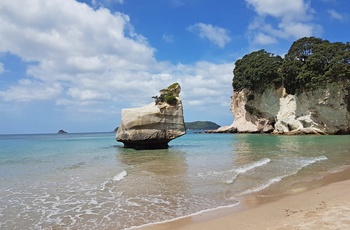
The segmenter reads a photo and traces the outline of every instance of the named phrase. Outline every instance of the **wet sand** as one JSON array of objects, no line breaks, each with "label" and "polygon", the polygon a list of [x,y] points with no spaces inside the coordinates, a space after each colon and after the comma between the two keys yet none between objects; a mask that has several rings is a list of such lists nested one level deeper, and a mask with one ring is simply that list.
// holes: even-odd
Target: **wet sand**
[{"label": "wet sand", "polygon": [[173,229],[188,230],[196,230],[217,229],[228,230],[235,229],[244,230],[259,229],[280,230],[313,229],[350,229],[350,168],[346,170],[328,175],[321,179],[306,183],[295,184],[284,195],[269,197],[259,195],[245,197],[240,200],[240,205],[233,208],[225,208],[161,224],[151,225],[140,229],[165,230]]}]

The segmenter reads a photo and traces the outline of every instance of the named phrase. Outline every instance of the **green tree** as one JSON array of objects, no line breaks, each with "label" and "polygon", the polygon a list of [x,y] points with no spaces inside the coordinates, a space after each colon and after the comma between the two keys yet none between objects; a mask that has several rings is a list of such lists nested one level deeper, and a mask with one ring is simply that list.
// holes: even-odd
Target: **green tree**
[{"label": "green tree", "polygon": [[239,91],[245,88],[255,91],[262,91],[268,86],[283,84],[289,94],[294,94],[306,90],[310,90],[326,86],[329,83],[337,82],[350,91],[350,42],[345,43],[337,42],[332,43],[328,41],[313,37],[307,37],[296,40],[291,46],[284,59],[262,50],[256,51],[246,55],[235,63],[234,76],[232,84],[235,90]]},{"label": "green tree", "polygon": [[281,84],[280,68],[283,59],[279,56],[274,56],[273,54],[269,53],[262,49],[263,50],[256,51],[244,56],[243,58],[236,61],[235,65],[233,82],[232,83],[234,89],[239,91],[245,88],[255,91],[262,91],[268,86],[272,83],[277,84]]},{"label": "green tree", "polygon": [[327,40],[323,40],[318,38],[311,37],[309,38],[302,38],[294,42],[285,57],[282,67],[282,73],[283,81],[288,93],[294,94],[299,91],[306,90],[310,90],[325,86],[327,83],[336,82],[340,80],[345,81],[349,78],[349,43],[345,44],[340,42],[331,43]]}]

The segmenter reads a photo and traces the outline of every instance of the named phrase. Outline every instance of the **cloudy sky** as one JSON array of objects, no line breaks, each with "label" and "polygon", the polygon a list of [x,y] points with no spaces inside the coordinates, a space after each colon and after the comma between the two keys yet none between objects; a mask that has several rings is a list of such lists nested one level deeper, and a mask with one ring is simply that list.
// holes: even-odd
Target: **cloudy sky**
[{"label": "cloudy sky", "polygon": [[233,117],[230,111],[230,104],[232,73],[235,61],[248,53],[262,48],[275,54],[284,55],[294,40],[307,36],[315,36],[332,41],[350,42],[350,0],[342,0],[167,0],[0,0],[0,134],[27,133],[54,133],[61,129],[71,132],[111,131],[119,125],[121,109],[146,105],[153,101],[152,96],[158,95],[158,91],[175,82],[179,82],[182,88],[181,97],[183,101],[185,121],[210,120],[222,125],[232,124]]}]

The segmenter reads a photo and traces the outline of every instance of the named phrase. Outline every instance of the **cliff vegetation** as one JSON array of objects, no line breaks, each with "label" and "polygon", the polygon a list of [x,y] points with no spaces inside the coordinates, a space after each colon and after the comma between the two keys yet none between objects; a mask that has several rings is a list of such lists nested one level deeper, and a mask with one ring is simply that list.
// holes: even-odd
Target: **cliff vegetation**
[{"label": "cliff vegetation", "polygon": [[179,96],[179,93],[181,89],[179,83],[173,83],[173,84],[169,86],[165,89],[160,90],[160,96],[152,96],[154,97],[151,97],[155,99],[155,103],[159,105],[160,104],[164,102],[165,102],[170,105],[176,105],[178,101],[177,97]]},{"label": "cliff vegetation", "polygon": [[338,83],[344,86],[346,90],[350,90],[350,43],[332,42],[318,38],[312,37],[306,37],[295,41],[291,46],[284,58],[273,54],[263,50],[256,51],[246,55],[241,59],[237,60],[233,71],[234,75],[232,85],[235,91],[240,91],[245,88],[257,92],[261,92],[268,87],[275,86],[275,87],[284,86],[289,94],[295,94],[301,92],[325,87],[329,83]]}]

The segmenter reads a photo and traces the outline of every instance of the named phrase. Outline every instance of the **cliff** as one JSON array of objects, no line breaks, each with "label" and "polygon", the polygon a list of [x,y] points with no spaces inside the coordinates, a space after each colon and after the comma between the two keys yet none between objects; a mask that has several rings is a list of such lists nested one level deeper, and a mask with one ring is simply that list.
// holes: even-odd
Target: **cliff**
[{"label": "cliff", "polygon": [[184,121],[182,101],[179,96],[181,89],[179,84],[175,83],[167,88],[160,91],[160,96],[154,97],[155,102],[143,107],[137,108],[123,109],[121,123],[117,131],[116,136],[117,141],[124,143],[124,147],[128,147],[138,149],[154,149],[167,148],[170,141],[185,134],[186,130]]},{"label": "cliff", "polygon": [[234,121],[231,126],[226,127],[224,131],[243,133],[265,133],[294,134],[350,134],[350,90],[339,84],[333,83],[321,88],[297,93],[293,95],[286,93],[284,86],[277,89],[272,88],[268,88],[262,92],[256,92],[245,89],[234,93],[231,99],[231,110],[234,116]]},{"label": "cliff", "polygon": [[283,58],[263,50],[255,51],[236,61],[233,72],[234,76],[232,82],[234,93],[232,97],[231,108],[234,118],[233,124],[228,127],[222,127],[219,132],[247,132],[252,133],[261,132],[265,133],[312,134],[350,134],[350,43],[333,42],[313,37],[305,37],[293,42],[289,50]]}]

